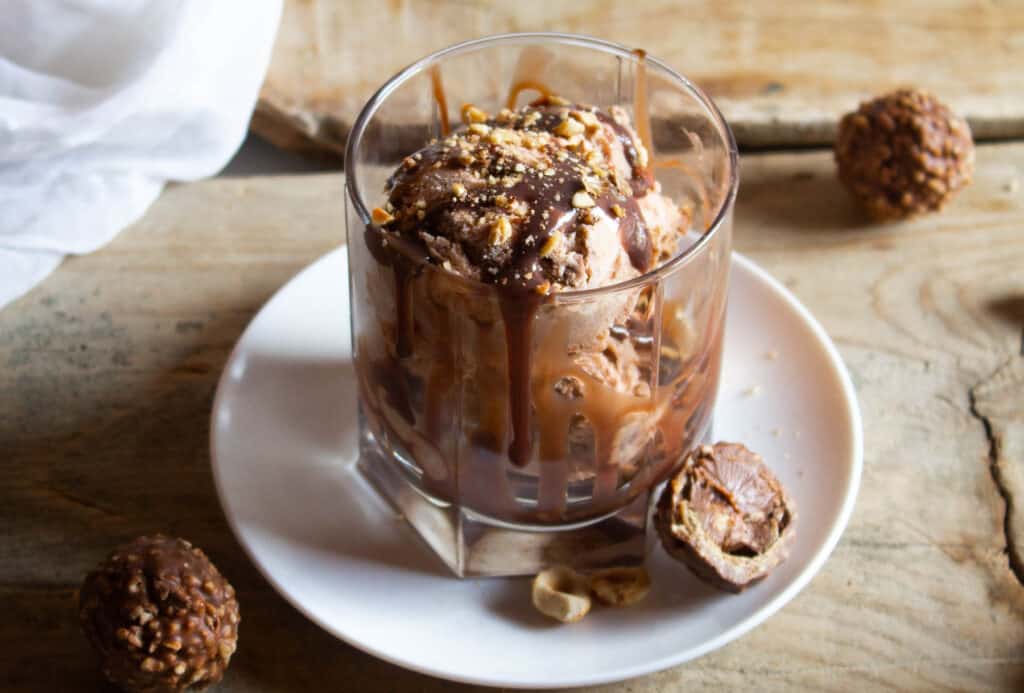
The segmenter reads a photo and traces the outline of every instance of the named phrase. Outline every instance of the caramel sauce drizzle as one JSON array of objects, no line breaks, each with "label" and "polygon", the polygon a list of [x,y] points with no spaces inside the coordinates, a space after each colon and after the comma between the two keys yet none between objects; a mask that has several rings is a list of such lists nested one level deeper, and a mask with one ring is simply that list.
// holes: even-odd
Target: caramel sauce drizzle
[{"label": "caramel sauce drizzle", "polygon": [[447,101],[444,89],[440,67],[437,64],[430,69],[433,96],[438,108],[442,137],[448,136],[451,131],[449,119]]},{"label": "caramel sauce drizzle", "polygon": [[530,79],[524,79],[515,82],[510,88],[506,101],[506,107],[510,109],[515,109],[519,95],[524,91],[536,91],[541,95],[541,99],[548,99],[555,95],[547,86],[540,82]]},{"label": "caramel sauce drizzle", "polygon": [[637,133],[643,145],[647,150],[651,161],[654,161],[655,153],[653,143],[650,113],[649,109],[646,58],[646,52],[640,48],[632,50],[637,59],[634,89],[634,105]]}]

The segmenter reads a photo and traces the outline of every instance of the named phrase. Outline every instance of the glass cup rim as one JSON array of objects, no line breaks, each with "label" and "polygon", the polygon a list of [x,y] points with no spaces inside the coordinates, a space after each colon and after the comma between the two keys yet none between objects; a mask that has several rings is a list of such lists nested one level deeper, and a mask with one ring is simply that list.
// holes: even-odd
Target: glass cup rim
[{"label": "glass cup rim", "polygon": [[[365,226],[375,229],[353,170],[358,167],[355,154],[368,124],[385,100],[401,85],[444,59],[493,45],[514,45],[548,41],[553,43],[595,49],[635,62],[639,60],[632,49],[618,43],[584,35],[559,32],[517,32],[492,35],[456,43],[429,54],[404,68],[387,80],[368,100],[359,113],[349,133],[345,150],[345,186],[348,199]],[[725,224],[735,202],[739,182],[738,149],[733,132],[715,103],[698,86],[656,57],[645,55],[644,60],[669,76],[703,106],[723,136],[728,150],[728,190],[711,223],[695,242],[667,261],[640,275],[612,284],[590,288],[553,293],[548,297],[560,303],[581,301],[594,296],[646,286],[686,264],[703,249]],[[446,272],[454,280],[472,288],[489,287],[488,283]]]}]

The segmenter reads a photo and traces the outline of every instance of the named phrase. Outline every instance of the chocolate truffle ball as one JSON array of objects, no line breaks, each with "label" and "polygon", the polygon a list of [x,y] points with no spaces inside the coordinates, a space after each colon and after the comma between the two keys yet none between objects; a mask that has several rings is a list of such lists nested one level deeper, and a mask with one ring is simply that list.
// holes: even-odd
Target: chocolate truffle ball
[{"label": "chocolate truffle ball", "polygon": [[79,598],[80,620],[86,636],[99,656],[103,672],[110,681],[127,691],[168,692],[204,687],[220,680],[236,647],[239,620],[239,609],[234,590],[202,551],[183,540],[157,535],[141,537],[118,548],[85,579]]},{"label": "chocolate truffle ball", "polygon": [[835,157],[840,178],[855,198],[873,218],[880,221],[900,219],[939,209],[970,181],[974,166],[974,146],[968,125],[933,96],[921,90],[899,90],[861,104],[857,111],[848,114],[840,121],[835,148]]}]

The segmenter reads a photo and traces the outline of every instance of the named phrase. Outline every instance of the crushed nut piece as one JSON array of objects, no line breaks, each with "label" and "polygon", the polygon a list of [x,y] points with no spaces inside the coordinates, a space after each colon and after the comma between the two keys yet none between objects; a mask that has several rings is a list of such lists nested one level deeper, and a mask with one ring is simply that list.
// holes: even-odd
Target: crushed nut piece
[{"label": "crushed nut piece", "polygon": [[574,111],[573,115],[579,119],[584,125],[586,129],[586,133],[590,135],[600,130],[602,126],[599,120],[592,112],[586,111]]},{"label": "crushed nut piece", "polygon": [[646,148],[641,142],[636,142],[635,147],[637,155],[637,164],[642,168],[647,168],[649,161],[649,156]]},{"label": "crushed nut piece", "polygon": [[584,133],[586,127],[579,121],[572,118],[566,118],[559,123],[555,129],[555,133],[563,137],[568,138]]},{"label": "crushed nut piece", "polygon": [[541,257],[548,257],[558,248],[561,243],[564,235],[558,231],[553,231],[538,251]]},{"label": "crushed nut piece", "polygon": [[611,210],[616,217],[621,218],[625,217],[625,211],[623,207],[617,204],[613,204],[611,207]]},{"label": "crushed nut piece", "polygon": [[490,126],[482,123],[473,123],[469,125],[468,130],[471,133],[483,136],[487,135],[491,130]]},{"label": "crushed nut piece", "polygon": [[488,120],[488,115],[482,110],[471,104],[463,104],[461,111],[461,116],[462,120],[465,124],[482,123]]},{"label": "crushed nut piece", "polygon": [[651,582],[647,570],[642,566],[636,567],[613,567],[593,572],[589,577],[591,591],[598,601],[609,606],[629,606],[642,600],[650,592]]},{"label": "crushed nut piece", "polygon": [[490,245],[503,245],[511,239],[512,231],[512,227],[508,216],[501,215],[494,223],[491,228],[489,239]]},{"label": "crushed nut piece", "polygon": [[466,193],[466,189],[464,185],[457,182],[452,184],[451,188],[451,192],[457,197],[463,197]]},{"label": "crushed nut piece", "polygon": [[536,111],[532,111],[523,118],[522,123],[523,128],[530,128],[540,120],[540,113]]},{"label": "crushed nut piece", "polygon": [[385,225],[393,221],[395,217],[380,207],[375,207],[371,213],[372,222],[378,225]]},{"label": "crushed nut piece", "polygon": [[487,136],[488,142],[499,145],[506,144],[521,144],[521,134],[517,131],[501,128],[495,128]]},{"label": "crushed nut piece", "polygon": [[590,587],[587,578],[565,566],[556,566],[540,572],[533,581],[531,594],[534,606],[544,615],[564,623],[574,623],[580,621],[589,611],[591,607]]},{"label": "crushed nut piece", "polygon": [[576,192],[573,196],[572,201],[572,207],[583,209],[595,206],[595,202],[591,196],[584,190]]}]

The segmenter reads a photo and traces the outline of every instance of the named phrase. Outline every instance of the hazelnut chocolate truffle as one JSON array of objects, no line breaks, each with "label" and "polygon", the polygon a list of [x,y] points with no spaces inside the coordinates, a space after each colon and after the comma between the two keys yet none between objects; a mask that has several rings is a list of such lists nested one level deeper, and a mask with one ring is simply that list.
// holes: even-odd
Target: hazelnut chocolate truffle
[{"label": "hazelnut chocolate truffle", "polygon": [[835,151],[839,177],[855,198],[872,217],[879,221],[894,220],[938,210],[971,181],[974,165],[974,143],[967,123],[929,93],[919,90],[899,90],[861,104],[857,111],[845,115],[839,125]]},{"label": "hazelnut chocolate truffle", "polygon": [[220,680],[236,648],[240,616],[235,591],[203,552],[185,540],[156,535],[140,537],[118,548],[86,577],[79,596],[80,621],[87,638],[101,660],[102,671],[109,680],[126,691],[166,692],[203,688]]},{"label": "hazelnut chocolate truffle", "polygon": [[761,457],[740,444],[718,443],[713,446],[703,445],[688,454],[680,471],[667,484],[659,501],[655,521],[662,544],[670,555],[686,564],[699,578],[725,591],[738,592],[763,577],[786,559],[794,535],[795,507],[780,483],[767,467]]}]

